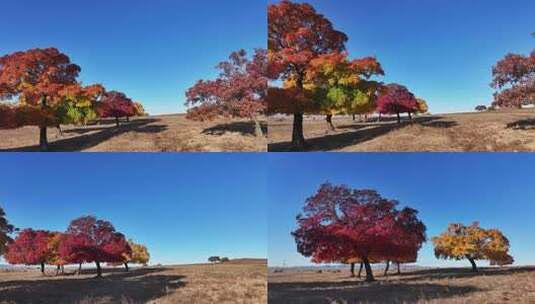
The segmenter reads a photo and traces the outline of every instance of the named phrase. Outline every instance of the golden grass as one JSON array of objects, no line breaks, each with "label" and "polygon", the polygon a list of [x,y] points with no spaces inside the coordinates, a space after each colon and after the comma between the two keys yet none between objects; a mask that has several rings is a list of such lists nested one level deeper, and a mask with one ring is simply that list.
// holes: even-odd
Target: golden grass
[{"label": "golden grass", "polygon": [[482,268],[479,273],[473,273],[468,269],[459,268],[455,269],[434,269],[406,271],[400,275],[391,274],[387,277],[382,277],[382,271],[377,271],[376,276],[377,282],[366,283],[359,279],[350,278],[348,270],[340,271],[325,271],[319,272],[310,270],[302,271],[288,270],[281,273],[270,273],[268,278],[269,284],[269,304],[293,303],[291,304],[305,303],[409,303],[535,303],[535,267],[509,267],[507,268]]},{"label": "golden grass", "polygon": [[96,279],[93,271],[88,271],[81,275],[75,275],[55,276],[51,269],[44,278],[37,270],[9,272],[0,273],[0,303],[50,303],[54,304],[67,303],[92,304],[119,303],[164,303],[249,303],[254,304],[267,302],[267,260],[246,260],[232,263],[213,265],[206,264],[170,266],[139,268],[127,272],[120,268],[116,269],[106,269],[103,279]]},{"label": "golden grass", "polygon": [[[412,124],[405,121],[400,126],[394,121],[360,123],[352,120],[348,117],[336,117],[334,123],[338,129],[327,132],[327,125],[322,116],[313,116],[306,119],[304,125],[305,137],[309,145],[307,151],[381,152],[390,151],[411,152],[430,151],[434,152],[471,151],[535,151],[535,110],[531,109],[476,113],[471,113],[419,116]],[[288,117],[280,119],[270,117],[269,122],[269,151],[287,151],[291,149],[289,142],[291,138],[292,118]]]},{"label": "golden grass", "polygon": [[[233,151],[267,151],[267,139],[254,137],[254,124],[247,120],[218,120],[210,122],[197,122],[186,119],[183,114],[152,116],[133,119],[129,122],[123,121],[121,126],[117,128],[112,120],[105,120],[100,124],[83,127],[73,126],[63,126],[62,136],[56,128],[48,128],[48,135],[51,151],[121,152],[210,152]],[[24,127],[19,129],[9,130],[0,130],[0,151],[38,151],[39,129],[35,127]]]}]

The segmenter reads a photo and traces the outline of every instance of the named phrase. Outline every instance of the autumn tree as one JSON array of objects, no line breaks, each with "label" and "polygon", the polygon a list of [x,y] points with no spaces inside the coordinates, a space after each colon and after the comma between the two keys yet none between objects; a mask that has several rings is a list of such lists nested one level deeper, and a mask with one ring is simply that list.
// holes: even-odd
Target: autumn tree
[{"label": "autumn tree", "polygon": [[[47,126],[57,125],[52,108],[61,98],[61,92],[65,87],[77,84],[76,79],[80,71],[80,67],[72,63],[67,55],[63,54],[55,48],[47,48],[45,49],[33,49],[21,52],[17,52],[0,57],[0,100],[17,100],[19,105],[26,114],[31,114],[31,116],[22,115],[25,119],[20,125],[37,125],[40,129],[40,146],[42,150],[46,150],[48,146],[47,135]],[[5,120],[1,116],[0,121]]]},{"label": "autumn tree", "polygon": [[138,102],[134,102],[134,115],[139,117],[143,116],[147,116],[150,115],[146,112],[144,107],[141,102],[137,101]]},{"label": "autumn tree", "polygon": [[64,270],[64,266],[68,263],[62,256],[59,251],[60,245],[64,238],[63,233],[59,232],[50,232],[48,240],[48,251],[49,253],[47,259],[46,264],[53,265],[57,267],[56,276],[61,271],[63,274]]},{"label": "autumn tree", "polygon": [[398,84],[388,84],[385,89],[383,94],[380,95],[377,101],[377,109],[380,114],[396,114],[398,123],[401,123],[400,113],[407,113],[410,119],[412,119],[411,113],[417,112],[418,108],[418,102],[414,94],[409,91],[406,87]]},{"label": "autumn tree", "polygon": [[124,117],[128,120],[130,116],[135,116],[136,112],[136,108],[134,102],[123,93],[116,91],[109,91],[104,94],[101,101],[98,106],[97,111],[100,117],[105,118],[110,117],[115,118],[116,126],[119,127],[119,118]]},{"label": "autumn tree", "polygon": [[[271,79],[290,80],[294,82],[297,91],[304,91],[304,87],[306,72],[310,67],[311,61],[321,55],[345,51],[345,43],[348,38],[344,33],[336,30],[328,19],[315,11],[311,5],[306,3],[294,3],[287,0],[283,0],[278,3],[268,5],[268,75]],[[279,103],[277,108],[270,106],[274,112],[293,114],[292,144],[296,147],[303,147],[305,143],[303,132],[303,116],[306,108],[299,99],[288,99],[283,103]],[[292,96],[292,93],[285,96]]]},{"label": "autumn tree", "polygon": [[218,117],[230,117],[245,118],[249,119],[255,123],[255,133],[257,137],[263,136],[262,130],[259,119],[259,116],[265,113],[266,107],[267,81],[266,73],[267,65],[267,53],[265,49],[256,49],[252,59],[249,59],[245,50],[236,51],[229,56],[229,60],[219,63],[217,67],[220,71],[219,76],[214,80],[200,80],[191,88],[186,93],[186,106],[191,107],[188,111],[187,118],[194,120],[211,120]]},{"label": "autumn tree", "polygon": [[65,124],[86,125],[88,122],[97,118],[96,107],[105,93],[105,88],[99,84],[87,86],[83,86],[79,84],[69,86],[63,89],[60,93],[61,98],[56,107],[56,113],[58,128],[60,124]]},{"label": "autumn tree", "polygon": [[14,232],[15,232],[15,227],[9,223],[6,217],[4,210],[0,207],[0,256],[4,254],[6,250],[7,246],[12,240],[9,235]]},{"label": "autumn tree", "polygon": [[361,114],[373,112],[375,110],[377,97],[382,84],[376,81],[370,80],[372,76],[384,75],[381,65],[374,57],[368,57],[359,59],[349,60],[347,53],[334,52],[327,54],[321,55],[311,61],[308,68],[305,73],[304,88],[310,90],[320,112],[326,114],[326,120],[331,130],[335,129],[331,119],[334,114]]},{"label": "autumn tree", "polygon": [[490,86],[495,89],[493,106],[505,108],[509,107],[520,108],[524,105],[535,104],[535,50],[528,56],[513,54],[508,54],[493,67],[492,72],[493,80]]},{"label": "autumn tree", "polygon": [[346,186],[337,186],[326,183],[321,185],[317,193],[306,200],[303,213],[298,215],[297,219],[298,227],[292,234],[297,244],[298,252],[311,259],[315,263],[348,261],[355,258],[363,263],[366,271],[366,281],[374,281],[370,262],[383,260],[390,258],[407,256],[408,252],[420,247],[425,238],[425,227],[417,217],[416,210],[408,208],[397,210],[398,202],[384,198],[377,192],[373,190],[362,190],[352,189]]},{"label": "autumn tree", "polygon": [[417,102],[416,112],[415,113],[419,114],[423,114],[428,113],[429,109],[427,102],[427,101],[421,98],[416,98]]},{"label": "autumn tree", "polygon": [[131,263],[136,264],[140,264],[146,266],[150,258],[150,255],[146,246],[139,244],[138,244],[131,240],[130,241],[129,239],[128,244],[131,249],[131,254],[126,256],[125,263],[124,263],[126,268],[128,269],[128,264]]},{"label": "autumn tree", "polygon": [[125,256],[130,254],[128,243],[122,234],[118,233],[110,222],[98,219],[92,216],[77,218],[71,222],[66,232],[60,247],[60,253],[65,260],[71,263],[95,262],[97,270],[97,277],[102,277],[101,263],[121,263],[125,260]]},{"label": "autumn tree", "polygon": [[51,251],[49,246],[49,242],[51,235],[50,231],[27,229],[23,229],[17,236],[13,242],[9,243],[5,257],[6,261],[11,264],[40,265],[42,274],[44,274],[45,269],[45,265],[49,260],[51,255]]},{"label": "autumn tree", "polygon": [[478,222],[475,222],[468,226],[461,224],[450,224],[447,231],[438,236],[433,238],[435,255],[437,258],[458,260],[467,259],[470,263],[474,272],[478,271],[476,263],[477,260],[489,260],[492,264],[503,265],[513,263],[513,258],[508,254],[509,248],[509,241],[498,229],[485,229],[481,228]]}]

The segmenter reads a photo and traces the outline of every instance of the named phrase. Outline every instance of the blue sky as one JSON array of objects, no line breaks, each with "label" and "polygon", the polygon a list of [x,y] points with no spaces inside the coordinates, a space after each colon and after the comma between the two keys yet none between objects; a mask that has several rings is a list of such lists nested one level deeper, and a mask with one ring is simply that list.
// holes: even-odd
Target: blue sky
[{"label": "blue sky", "polygon": [[267,253],[267,235],[265,166],[261,154],[156,154],[89,154],[74,153],[70,154],[0,154],[0,165],[2,172],[0,179],[0,204],[4,209],[10,222],[18,227],[64,231],[71,220],[84,215],[92,215],[111,221],[117,230],[136,241],[147,245],[152,256],[151,263],[171,264],[205,262],[210,255],[228,256],[232,258],[247,257],[265,258]]},{"label": "blue sky", "polygon": [[490,104],[493,91],[490,87],[492,66],[508,52],[514,52],[527,54],[535,48],[535,39],[530,34],[535,31],[535,20],[532,15],[535,10],[535,1],[527,0],[473,0],[469,1],[455,0],[377,0],[373,1],[351,0],[309,0],[297,2],[308,2],[333,22],[335,28],[344,32],[349,36],[348,49],[351,57],[377,56],[387,75],[382,79],[387,82],[396,82],[406,85],[412,92],[428,101],[432,113],[472,111],[477,104]]},{"label": "blue sky", "polygon": [[24,1],[5,1],[2,5],[3,14],[0,20],[0,55],[31,48],[54,46],[69,55],[72,61],[82,67],[81,80],[88,84],[97,82],[104,84],[107,88],[122,91],[135,100],[141,100],[150,114],[184,112],[184,91],[199,79],[212,77],[218,74],[214,68],[218,62],[227,58],[232,51],[242,49],[250,50],[266,46],[267,29],[266,22],[266,0],[227,0],[223,1],[201,0],[192,1],[158,0],[79,1],[57,0],[53,1],[28,0]]},{"label": "blue sky", "polygon": [[[295,241],[289,233],[296,228],[295,216],[302,210],[305,199],[316,192],[320,184],[326,181],[336,184],[346,184],[355,188],[369,188],[378,190],[385,197],[399,200],[401,206],[409,206],[418,210],[421,219],[427,225],[428,238],[444,232],[450,222],[459,222],[467,224],[478,220],[484,228],[499,228],[510,239],[511,251],[518,265],[535,265],[535,244],[533,240],[535,205],[535,189],[532,185],[535,174],[535,154],[467,153],[455,154],[415,153],[406,154],[402,153],[386,154],[349,153],[345,154],[310,153],[297,156],[292,154],[269,154],[268,175],[268,256],[270,266],[292,266],[313,265],[296,251]],[[435,259],[432,244],[429,240],[420,252],[418,264],[425,266],[469,266],[467,261],[444,261]],[[489,265],[481,260],[480,265]]]}]

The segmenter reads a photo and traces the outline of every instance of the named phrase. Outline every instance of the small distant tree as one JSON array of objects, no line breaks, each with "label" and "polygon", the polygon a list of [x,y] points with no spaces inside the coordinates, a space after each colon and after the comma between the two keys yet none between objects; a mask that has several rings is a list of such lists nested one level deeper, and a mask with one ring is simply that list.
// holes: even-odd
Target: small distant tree
[{"label": "small distant tree", "polygon": [[212,256],[208,258],[208,261],[211,263],[219,263],[221,260],[219,256]]},{"label": "small distant tree", "polygon": [[141,117],[143,116],[147,116],[149,115],[145,110],[141,102],[134,102],[134,112],[135,116]]},{"label": "small distant tree", "polygon": [[426,100],[419,98],[417,98],[417,106],[416,113],[419,114],[424,114],[429,112],[429,108],[427,103]]},{"label": "small distant tree", "polygon": [[14,241],[9,244],[5,256],[6,261],[11,264],[40,265],[42,275],[45,271],[45,265],[50,259],[52,253],[49,245],[49,241],[52,235],[49,231],[28,229],[23,229],[17,236]]},{"label": "small distant tree", "polygon": [[11,233],[15,232],[15,227],[9,223],[6,217],[4,210],[0,207],[0,256],[1,256],[5,253],[8,243],[12,241],[13,240],[9,237]]},{"label": "small distant tree", "polygon": [[481,112],[485,111],[487,110],[487,106],[483,105],[477,105],[475,108],[476,111]]},{"label": "small distant tree", "polygon": [[128,122],[129,117],[135,116],[136,110],[134,102],[123,93],[115,91],[111,91],[105,93],[103,98],[98,107],[98,112],[100,117],[104,118],[111,117],[115,118],[116,126],[119,127],[119,118],[126,117]]},{"label": "small distant tree", "polygon": [[513,258],[508,254],[509,248],[509,241],[498,229],[485,229],[481,228],[477,221],[468,226],[461,224],[450,224],[447,231],[432,239],[435,247],[435,255],[437,258],[461,260],[466,259],[471,263],[472,271],[476,272],[478,271],[476,263],[477,260],[489,260],[491,264],[500,265],[512,264]]},{"label": "small distant tree", "polygon": [[64,266],[67,262],[61,255],[59,251],[60,245],[64,235],[60,232],[50,232],[50,236],[48,240],[48,248],[49,252],[48,259],[46,263],[50,265],[53,265],[57,267],[56,275],[58,275],[61,270],[62,274],[64,271]]},{"label": "small distant tree", "polygon": [[222,257],[221,259],[221,263],[225,263],[230,261],[231,260],[227,257]]},{"label": "small distant tree", "polygon": [[383,94],[380,95],[377,101],[377,109],[380,114],[396,114],[398,123],[401,123],[400,113],[406,113],[409,115],[409,119],[413,120],[412,119],[411,113],[414,113],[418,111],[418,102],[415,96],[404,86],[397,84],[390,84],[386,86]]},{"label": "small distant tree", "polygon": [[230,55],[229,60],[219,63],[218,68],[221,72],[218,78],[214,80],[200,80],[191,88],[186,93],[186,106],[192,107],[188,110],[187,118],[194,120],[212,120],[218,117],[232,117],[245,118],[249,119],[255,123],[255,136],[260,137],[264,135],[259,120],[259,116],[264,114],[267,106],[266,102],[267,86],[266,68],[267,64],[267,51],[264,49],[257,49],[252,59],[249,59],[245,50],[234,52]]}]

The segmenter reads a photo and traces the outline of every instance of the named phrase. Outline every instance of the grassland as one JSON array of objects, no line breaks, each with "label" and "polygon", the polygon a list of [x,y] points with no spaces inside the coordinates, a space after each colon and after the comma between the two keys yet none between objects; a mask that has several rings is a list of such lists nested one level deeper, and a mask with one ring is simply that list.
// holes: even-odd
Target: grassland
[{"label": "grassland", "polygon": [[[173,152],[177,151],[194,152],[247,151],[266,151],[267,147],[266,138],[255,138],[254,133],[254,124],[246,120],[218,120],[210,122],[198,122],[187,120],[183,114],[155,116],[135,118],[128,122],[123,121],[121,126],[117,128],[113,120],[103,120],[97,124],[86,126],[62,126],[62,135],[57,128],[48,128],[48,135],[51,151],[121,152]],[[0,130],[0,151],[38,151],[39,135],[38,128],[30,126],[12,130]]]},{"label": "grassland", "polygon": [[256,304],[267,303],[267,260],[241,259],[222,264],[213,265],[207,264],[134,268],[127,272],[120,268],[114,269],[106,269],[103,278],[99,279],[95,278],[95,272],[89,269],[85,271],[80,275],[74,275],[73,270],[66,269],[66,275],[55,276],[55,271],[49,269],[46,276],[42,276],[37,269],[0,272],[0,303],[45,303],[58,304],[67,303],[88,304],[123,303],[127,304],[138,303],[160,303],[164,304],[179,303],[244,303]]},{"label": "grassland", "polygon": [[[334,123],[337,130],[331,131],[327,128],[327,124],[321,116],[310,116],[305,118],[304,125],[304,131],[307,144],[305,151],[380,152],[391,151],[412,152],[429,151],[434,152],[471,151],[535,151],[535,109],[523,109],[521,110],[506,110],[478,113],[468,113],[418,116],[412,124],[406,120],[399,124],[393,119],[386,119],[379,122],[374,119],[364,122],[353,121],[351,117],[334,117]],[[293,151],[290,143],[292,128],[292,116],[285,117],[270,117],[268,122],[269,126],[268,142],[270,151]]]},{"label": "grassland", "polygon": [[482,268],[479,273],[473,273],[467,268],[403,270],[401,275],[393,274],[382,276],[382,271],[377,271],[376,276],[377,282],[367,283],[357,278],[350,278],[348,270],[286,270],[275,273],[270,271],[268,280],[269,292],[269,304],[302,303],[312,304],[319,303],[333,304],[352,303],[520,303],[535,303],[535,267],[505,267],[503,268]]}]

